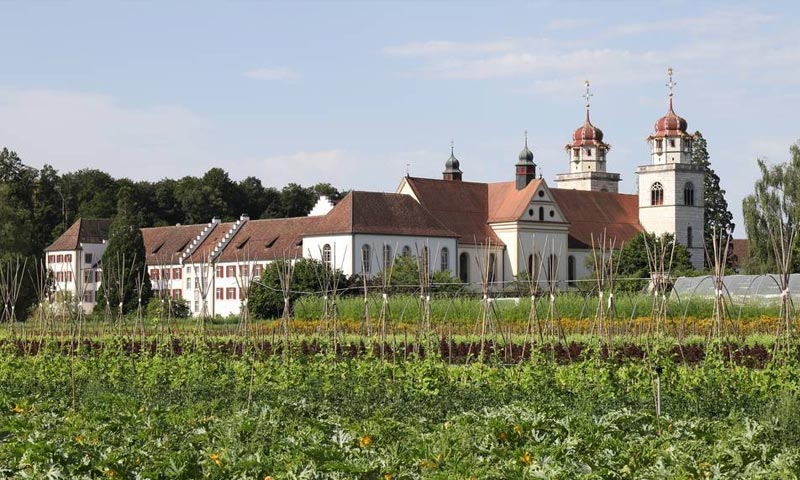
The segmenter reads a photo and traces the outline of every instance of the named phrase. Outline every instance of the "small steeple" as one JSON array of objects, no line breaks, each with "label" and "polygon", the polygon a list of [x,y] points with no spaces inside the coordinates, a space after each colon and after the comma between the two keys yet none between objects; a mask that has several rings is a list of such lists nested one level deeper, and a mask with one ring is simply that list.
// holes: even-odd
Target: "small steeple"
[{"label": "small steeple", "polygon": [[443,179],[451,181],[462,181],[462,172],[460,169],[460,163],[458,159],[454,156],[454,143],[451,139],[451,155],[447,160],[445,164],[445,169],[443,172]]},{"label": "small steeple", "polygon": [[536,178],[536,165],[533,161],[534,156],[528,146],[528,133],[526,129],[525,134],[525,145],[518,157],[518,161],[515,166],[516,168],[516,187],[518,191],[526,187],[530,182]]}]

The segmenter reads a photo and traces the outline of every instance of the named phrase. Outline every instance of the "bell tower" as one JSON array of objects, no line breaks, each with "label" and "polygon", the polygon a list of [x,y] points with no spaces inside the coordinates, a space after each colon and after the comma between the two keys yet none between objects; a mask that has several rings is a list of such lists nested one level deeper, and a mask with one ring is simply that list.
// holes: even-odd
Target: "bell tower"
[{"label": "bell tower", "polygon": [[688,122],[675,113],[673,106],[673,91],[677,83],[673,81],[673,71],[670,67],[668,71],[668,112],[655,123],[654,132],[647,139],[650,145],[650,164],[637,167],[639,199],[639,222],[646,231],[657,234],[670,233],[674,235],[677,241],[689,249],[693,266],[698,269],[704,268],[704,199],[703,190],[705,170],[703,166],[692,163],[692,151],[694,136],[687,132]]},{"label": "bell tower", "polygon": [[533,161],[534,155],[528,147],[528,140],[527,129],[525,132],[525,145],[518,157],[518,161],[515,165],[516,171],[516,189],[520,190],[526,187],[531,181],[535,179],[536,171],[536,165]]},{"label": "bell tower", "polygon": [[572,141],[564,147],[569,156],[569,172],[556,175],[557,188],[609,192],[618,193],[619,174],[606,172],[606,157],[611,145],[603,142],[603,132],[592,124],[590,120],[590,99],[593,95],[590,91],[590,82],[585,80],[585,92],[583,96],[586,100],[585,123],[573,132]]},{"label": "bell tower", "polygon": [[451,154],[445,164],[445,169],[443,172],[443,180],[454,181],[461,181],[463,172],[460,169],[460,163],[454,155],[454,144],[451,139]]}]

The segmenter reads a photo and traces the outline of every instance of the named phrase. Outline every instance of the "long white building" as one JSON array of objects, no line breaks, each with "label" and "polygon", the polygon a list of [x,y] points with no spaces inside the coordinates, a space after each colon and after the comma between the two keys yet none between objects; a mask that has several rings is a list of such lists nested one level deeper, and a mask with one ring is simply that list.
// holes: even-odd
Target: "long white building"
[{"label": "long white building", "polygon": [[[593,242],[604,235],[618,246],[643,231],[672,234],[689,249],[694,267],[703,268],[703,167],[691,163],[693,136],[687,132],[688,123],[674,112],[671,86],[667,114],[657,120],[648,140],[650,144],[649,160],[637,169],[639,195],[618,194],[619,174],[608,171],[610,145],[605,143],[602,130],[591,124],[588,85],[585,119],[566,146],[566,173],[557,175],[555,189],[537,174],[537,166],[527,143],[509,169],[509,181],[493,183],[465,181],[461,166],[452,149],[440,180],[404,176],[394,193],[353,191],[335,205],[323,196],[308,217],[251,221],[245,214],[235,222],[212,221],[208,224],[142,228],[152,288],[162,293],[186,299],[192,312],[223,316],[238,313],[252,278],[275,259],[316,258],[347,274],[377,275],[395,255],[412,255],[426,262],[431,271],[443,270],[475,286],[487,280],[496,286],[527,274],[541,280],[552,279],[563,287],[590,274],[587,265]],[[104,252],[109,220],[80,220],[47,249],[47,264],[54,274],[58,290],[82,299],[82,307],[91,310],[99,281],[98,262]]]}]

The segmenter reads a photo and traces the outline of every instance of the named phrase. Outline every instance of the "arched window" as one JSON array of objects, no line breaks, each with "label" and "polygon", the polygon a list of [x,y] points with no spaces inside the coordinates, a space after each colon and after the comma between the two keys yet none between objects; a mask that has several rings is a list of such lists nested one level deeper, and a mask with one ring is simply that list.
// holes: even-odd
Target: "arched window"
[{"label": "arched window", "polygon": [[539,255],[535,254],[533,257],[533,264],[531,270],[530,269],[533,280],[537,282],[540,280],[540,272],[541,260]]},{"label": "arched window", "polygon": [[496,276],[496,256],[493,252],[489,256],[488,275],[487,279],[489,283],[495,282]]},{"label": "arched window", "polygon": [[693,230],[691,226],[687,226],[687,238],[686,245],[689,249],[693,247]]},{"label": "arched window", "polygon": [[330,244],[325,244],[322,249],[322,259],[323,263],[327,265],[328,267],[332,267],[332,263],[331,248]]},{"label": "arched window", "polygon": [[428,275],[430,274],[429,257],[429,251],[427,246],[423,246],[421,253],[420,264],[420,269],[421,273]]},{"label": "arched window", "polygon": [[539,207],[539,219],[540,221],[544,221],[544,207]]},{"label": "arched window", "polygon": [[694,186],[692,182],[687,182],[684,187],[684,205],[690,206],[694,206]]},{"label": "arched window", "polygon": [[529,254],[531,255],[528,255],[527,264],[527,273],[531,279],[532,277],[533,279],[534,268],[534,264],[533,266],[534,259],[533,254]]},{"label": "arched window", "polygon": [[459,257],[459,276],[460,280],[464,283],[468,283],[469,277],[469,256],[466,252],[462,252]]},{"label": "arched window", "polygon": [[663,205],[663,185],[659,182],[655,182],[651,187],[651,205],[655,206],[658,205]]},{"label": "arched window", "polygon": [[568,255],[568,279],[569,285],[574,286],[576,277],[576,258],[572,255]]},{"label": "arched window", "polygon": [[557,262],[555,254],[551,254],[548,259],[547,266],[547,280],[550,282],[555,282],[557,279]]},{"label": "arched window", "polygon": [[411,255],[411,248],[407,245],[403,247],[402,252],[402,256],[405,257],[410,257]]},{"label": "arched window", "polygon": [[393,258],[392,259],[392,255],[391,246],[387,244],[384,244],[383,249],[383,267],[384,271],[388,270],[391,267]]},{"label": "arched window", "polygon": [[362,265],[362,270],[365,275],[369,275],[371,270],[371,249],[369,245],[365,244],[361,248],[362,259],[361,257]]},{"label": "arched window", "polygon": [[441,250],[440,269],[442,271],[448,271],[449,269],[449,250],[447,247],[443,247]]}]

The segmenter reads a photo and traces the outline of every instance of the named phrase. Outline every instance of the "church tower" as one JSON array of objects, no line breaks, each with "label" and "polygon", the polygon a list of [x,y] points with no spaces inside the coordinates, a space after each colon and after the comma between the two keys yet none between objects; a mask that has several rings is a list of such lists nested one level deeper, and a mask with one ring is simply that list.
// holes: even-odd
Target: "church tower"
[{"label": "church tower", "polygon": [[451,140],[451,154],[445,164],[445,169],[443,172],[443,180],[454,181],[461,181],[463,172],[460,169],[460,163],[454,155],[454,145]]},{"label": "church tower", "polygon": [[680,244],[686,246],[691,254],[691,260],[694,267],[700,269],[704,263],[704,208],[704,166],[692,164],[692,149],[694,137],[687,132],[687,121],[675,113],[673,107],[673,89],[676,84],[672,78],[672,68],[668,73],[669,102],[667,114],[658,120],[655,125],[655,132],[647,138],[651,149],[650,164],[638,167],[639,221],[646,231],[657,234],[672,233]]},{"label": "church tower", "polygon": [[557,188],[596,191],[602,191],[618,193],[618,184],[621,176],[617,173],[610,173],[606,171],[606,158],[610,145],[603,142],[603,132],[592,124],[590,120],[590,98],[594,95],[590,93],[590,84],[588,79],[585,83],[586,92],[583,96],[586,100],[586,113],[584,124],[573,132],[572,142],[565,146],[569,159],[569,172],[556,175]]},{"label": "church tower", "polygon": [[530,182],[536,178],[536,165],[533,161],[534,156],[528,147],[527,131],[525,131],[525,145],[518,157],[518,161],[515,165],[516,190],[523,190]]}]

